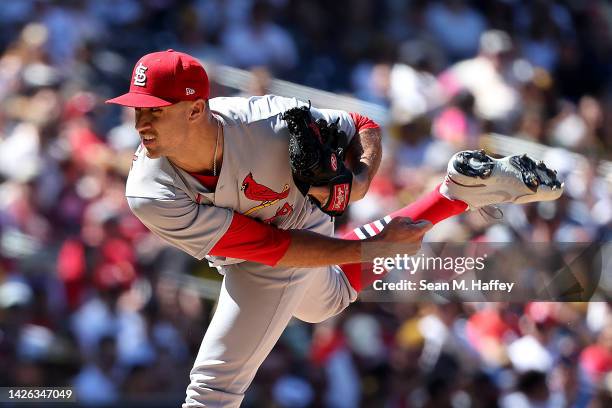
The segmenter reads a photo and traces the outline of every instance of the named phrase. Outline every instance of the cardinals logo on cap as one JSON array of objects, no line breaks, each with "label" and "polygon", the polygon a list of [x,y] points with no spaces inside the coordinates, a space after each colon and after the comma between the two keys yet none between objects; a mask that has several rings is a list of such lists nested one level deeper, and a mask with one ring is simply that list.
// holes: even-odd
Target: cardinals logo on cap
[{"label": "cardinals logo on cap", "polygon": [[134,85],[144,87],[146,84],[147,77],[146,76],[146,70],[149,68],[145,67],[142,63],[139,63],[135,70],[134,79]]}]

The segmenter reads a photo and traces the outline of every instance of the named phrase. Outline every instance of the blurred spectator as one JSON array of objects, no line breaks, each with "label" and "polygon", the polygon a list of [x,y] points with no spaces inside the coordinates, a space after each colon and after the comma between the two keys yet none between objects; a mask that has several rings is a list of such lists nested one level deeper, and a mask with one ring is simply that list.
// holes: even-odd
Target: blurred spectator
[{"label": "blurred spectator", "polygon": [[227,63],[244,68],[264,65],[276,72],[283,72],[294,67],[298,60],[297,52],[293,39],[283,28],[273,23],[271,15],[272,9],[265,1],[256,1],[253,5],[249,20],[229,25],[225,30],[222,36],[223,49]]},{"label": "blurred spectator", "polygon": [[609,324],[603,328],[598,336],[597,343],[586,347],[582,352],[580,358],[580,364],[585,373],[590,381],[594,383],[600,383],[608,373],[612,372],[612,324]]},{"label": "blurred spectator", "polygon": [[453,146],[453,150],[457,150],[461,148],[476,148],[478,145],[478,138],[481,133],[481,123],[474,113],[475,99],[473,95],[466,91],[461,91],[453,97],[446,108],[441,111],[432,124],[432,136]]},{"label": "blurred spectator", "polygon": [[[38,4],[42,8],[40,21],[48,29],[48,38],[46,44],[46,51],[52,63],[57,66],[68,71],[72,66],[78,51],[86,42],[100,39],[105,33],[104,27],[99,22],[87,9],[87,2],[76,0],[71,0],[58,4],[44,2]],[[122,12],[116,15],[122,16]]]},{"label": "blurred spectator", "polygon": [[547,407],[552,406],[549,400],[550,396],[548,390],[545,373],[538,371],[529,371],[520,375],[515,392],[503,397],[501,404],[501,408],[526,408]]},{"label": "blurred spectator", "polygon": [[478,42],[481,35],[486,28],[486,21],[480,13],[471,7],[467,1],[463,0],[442,0],[433,2],[428,6],[425,12],[427,27],[434,36],[451,61],[456,61],[474,56],[478,49]]},{"label": "blurred spectator", "polygon": [[[552,344],[551,332],[555,330],[554,321],[548,320],[555,318],[551,316],[533,318],[535,317],[531,314],[526,314],[521,318],[520,325],[523,336],[510,343],[508,347],[508,356],[514,368],[519,372],[537,371],[545,373],[552,369],[554,362],[553,356],[551,351],[548,347]],[[531,309],[540,307],[538,303],[527,305]]]},{"label": "blurred spectator", "polygon": [[446,92],[451,96],[463,89],[467,90],[475,96],[475,111],[480,118],[493,123],[498,130],[504,129],[508,130],[509,124],[514,119],[520,108],[520,102],[516,87],[508,76],[507,70],[512,66],[511,53],[513,45],[510,37],[507,33],[496,30],[492,30],[484,32],[480,38],[480,52],[477,57],[459,62],[449,68],[440,78],[442,84]]},{"label": "blurred spectator", "polygon": [[121,380],[121,374],[118,370],[116,359],[116,351],[115,338],[111,336],[104,336],[99,339],[96,352],[89,354],[93,357],[84,366],[77,376],[74,378],[73,383],[75,392],[78,396],[78,400],[90,405],[109,405],[119,400],[119,384]]}]

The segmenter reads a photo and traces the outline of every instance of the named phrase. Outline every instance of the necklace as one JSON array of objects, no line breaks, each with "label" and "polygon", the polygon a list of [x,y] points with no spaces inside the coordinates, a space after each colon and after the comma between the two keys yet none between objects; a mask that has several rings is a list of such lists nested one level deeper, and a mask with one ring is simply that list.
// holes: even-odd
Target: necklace
[{"label": "necklace", "polygon": [[217,135],[215,147],[214,151],[213,166],[213,176],[217,176],[217,156],[219,141],[221,124],[217,121],[217,126],[218,124],[217,131]]}]

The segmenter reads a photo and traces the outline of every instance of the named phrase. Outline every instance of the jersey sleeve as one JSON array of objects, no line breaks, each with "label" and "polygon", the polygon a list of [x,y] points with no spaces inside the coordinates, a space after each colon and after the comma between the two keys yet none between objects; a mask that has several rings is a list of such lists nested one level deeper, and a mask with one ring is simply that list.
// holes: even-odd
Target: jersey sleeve
[{"label": "jersey sleeve", "polygon": [[311,114],[315,120],[321,119],[321,118],[325,120],[329,123],[334,123],[338,119],[338,128],[345,132],[347,136],[348,142],[350,142],[356,133],[356,127],[354,122],[350,115],[347,112],[340,110],[311,108]]},{"label": "jersey sleeve", "polygon": [[228,209],[198,204],[192,201],[185,194],[184,198],[179,197],[171,199],[158,199],[127,196],[128,203],[132,211],[149,230],[167,242],[194,257],[201,260],[219,240],[228,229],[232,222],[233,211]]},{"label": "jersey sleeve", "polygon": [[356,134],[363,130],[368,129],[378,129],[381,127],[371,119],[358,113],[352,112],[349,114],[352,119],[355,125],[356,129]]},{"label": "jersey sleeve", "polygon": [[168,200],[128,197],[128,202],[133,212],[147,228],[167,242],[200,260],[207,255],[220,256],[251,261],[273,266],[280,260],[287,250],[291,241],[289,232],[247,217],[228,209],[198,204],[184,200]]}]

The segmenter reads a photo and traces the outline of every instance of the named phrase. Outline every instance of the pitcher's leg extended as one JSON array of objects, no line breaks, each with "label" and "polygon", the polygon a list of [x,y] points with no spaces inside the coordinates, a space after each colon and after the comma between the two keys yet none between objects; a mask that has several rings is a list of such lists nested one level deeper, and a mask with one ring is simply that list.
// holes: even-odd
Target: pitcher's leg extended
[{"label": "pitcher's leg extended", "polygon": [[[439,191],[439,187],[436,187],[433,191],[405,207],[371,223],[356,228],[341,238],[354,240],[365,239],[378,234],[384,227],[389,222],[396,217],[410,217],[413,221],[426,220],[434,224],[453,216],[463,213],[468,208],[467,204],[459,200],[452,200],[442,195]],[[358,292],[368,287],[374,280],[378,279],[382,276],[373,273],[373,267],[369,264],[365,265],[357,263],[355,264],[345,264],[340,266],[353,288]]]},{"label": "pitcher's leg extended", "polygon": [[[369,285],[375,279],[379,279],[380,275],[369,274],[365,271],[372,271],[372,267],[359,264],[348,264],[350,265],[333,266],[323,271],[318,271],[311,281],[301,303],[296,310],[295,317],[304,321],[314,323],[323,321],[339,313],[357,298],[358,292]],[[467,206],[463,201],[451,200],[440,194],[438,187],[435,190],[413,203],[381,219],[355,229],[342,238],[354,240],[364,239],[380,232],[391,219],[399,216],[410,217],[414,220],[425,219],[433,223],[437,222],[465,211]]]},{"label": "pitcher's leg extended", "polygon": [[[522,204],[532,202],[556,200],[562,195],[564,186],[556,177],[556,171],[549,168],[541,161],[537,162],[526,155],[507,156],[499,159],[488,155],[483,150],[458,152],[449,161],[445,181],[431,192],[415,202],[375,222],[357,228],[346,235],[344,239],[365,239],[379,233],[389,221],[395,217],[411,217],[413,221],[426,220],[434,224],[463,212],[468,208],[475,209],[490,205],[505,203]],[[340,265],[355,290],[360,291],[381,276],[372,273],[372,267],[364,267],[360,264]]]},{"label": "pitcher's leg extended", "polygon": [[258,368],[272,349],[288,323],[301,300],[308,285],[307,280],[308,274],[317,271],[312,269],[272,268],[254,265],[247,270],[240,266],[233,266],[226,272],[217,308],[205,335],[191,373],[186,400],[182,408],[205,407],[224,408],[239,407],[245,392],[253,379]]}]

